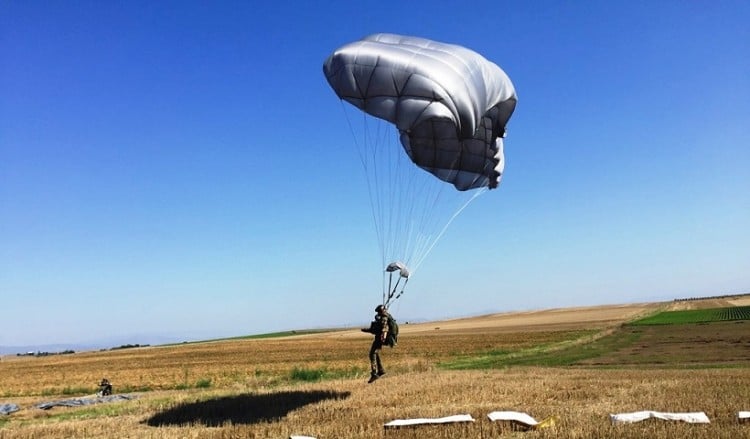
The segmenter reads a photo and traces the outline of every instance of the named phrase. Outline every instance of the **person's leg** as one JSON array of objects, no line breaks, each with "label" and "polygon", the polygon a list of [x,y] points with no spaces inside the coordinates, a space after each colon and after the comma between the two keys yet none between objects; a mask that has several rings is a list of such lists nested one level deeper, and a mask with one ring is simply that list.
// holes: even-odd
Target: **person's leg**
[{"label": "person's leg", "polygon": [[379,352],[382,346],[377,339],[372,343],[369,353],[369,357],[371,369],[371,379],[367,382],[372,382],[379,377],[378,371],[382,370],[382,366],[381,361],[379,356]]},{"label": "person's leg", "polygon": [[371,346],[369,353],[369,357],[371,369],[371,373],[374,374],[377,372],[377,366],[379,359],[378,351],[379,349],[375,340]]}]

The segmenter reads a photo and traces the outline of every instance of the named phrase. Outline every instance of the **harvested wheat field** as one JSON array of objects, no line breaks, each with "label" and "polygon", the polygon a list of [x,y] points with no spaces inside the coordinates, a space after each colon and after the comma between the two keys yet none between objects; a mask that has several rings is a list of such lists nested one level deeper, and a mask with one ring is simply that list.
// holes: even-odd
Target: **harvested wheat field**
[{"label": "harvested wheat field", "polygon": [[[3,357],[0,363],[0,404],[17,404],[21,410],[0,417],[0,438],[112,438],[287,438],[293,434],[321,438],[476,438],[509,437],[544,438],[729,438],[750,437],[750,424],[740,424],[736,413],[750,409],[750,319],[721,320],[652,325],[640,320],[664,311],[715,309],[745,310],[750,303],[750,295],[718,299],[576,308],[500,314],[438,322],[402,325],[399,345],[383,352],[387,375],[367,385],[369,336],[355,329],[277,338],[245,339],[38,357]],[[645,410],[668,412],[706,412],[710,425],[654,420],[633,424],[613,424],[608,415]],[[95,392],[98,381],[105,376],[113,383],[115,393],[133,396],[132,400],[78,407],[35,408],[39,403],[88,396]],[[441,417],[468,413],[475,419],[473,423],[384,429],[382,424],[395,419]],[[552,420],[546,428],[525,430],[517,425],[488,421],[487,413],[500,410],[525,412],[538,420]]]}]

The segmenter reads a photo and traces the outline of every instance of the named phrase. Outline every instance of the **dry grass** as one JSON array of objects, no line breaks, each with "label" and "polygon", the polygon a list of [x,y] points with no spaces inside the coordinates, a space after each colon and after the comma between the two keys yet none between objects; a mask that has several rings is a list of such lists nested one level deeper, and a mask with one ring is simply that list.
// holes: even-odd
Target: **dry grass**
[{"label": "dry grass", "polygon": [[[369,336],[352,331],[270,340],[241,340],[35,358],[4,358],[0,363],[0,403],[14,402],[24,409],[0,420],[0,438],[96,437],[213,438],[285,438],[292,434],[304,434],[320,438],[495,437],[562,438],[616,437],[621,438],[733,438],[750,436],[750,426],[737,423],[737,411],[750,409],[750,361],[740,359],[732,368],[611,368],[618,362],[610,354],[607,369],[572,367],[516,367],[476,371],[448,371],[438,368],[440,362],[471,354],[490,351],[517,351],[540,346],[553,346],[583,335],[611,330],[625,320],[665,305],[663,304],[579,309],[577,321],[567,309],[525,314],[528,319],[506,314],[478,318],[475,327],[467,320],[402,326],[402,341],[396,349],[383,352],[389,374],[371,385],[366,384]],[[106,375],[115,385],[115,392],[134,391],[140,397],[132,401],[79,408],[34,409],[36,403],[94,392],[97,381]],[[646,409],[662,411],[705,411],[713,422],[708,426],[657,421],[631,425],[611,425],[608,414]],[[493,410],[519,410],[540,419],[557,415],[558,423],[549,429],[519,433],[489,422],[485,416]],[[468,426],[426,427],[383,431],[382,423],[399,418],[444,416],[470,412],[478,422]],[[295,379],[295,370],[322,372],[324,380],[316,382]]]}]

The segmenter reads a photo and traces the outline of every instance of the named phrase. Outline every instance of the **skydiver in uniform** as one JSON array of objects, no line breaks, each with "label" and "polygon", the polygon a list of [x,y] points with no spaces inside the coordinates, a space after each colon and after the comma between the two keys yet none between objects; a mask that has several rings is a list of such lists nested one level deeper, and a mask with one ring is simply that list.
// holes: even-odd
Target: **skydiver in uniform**
[{"label": "skydiver in uniform", "polygon": [[378,305],[375,309],[376,314],[374,319],[371,323],[369,328],[361,328],[362,332],[370,333],[374,335],[374,339],[369,352],[369,357],[371,369],[371,376],[367,383],[373,382],[386,373],[382,365],[379,353],[386,341],[388,334],[388,320],[390,316],[385,305]]}]

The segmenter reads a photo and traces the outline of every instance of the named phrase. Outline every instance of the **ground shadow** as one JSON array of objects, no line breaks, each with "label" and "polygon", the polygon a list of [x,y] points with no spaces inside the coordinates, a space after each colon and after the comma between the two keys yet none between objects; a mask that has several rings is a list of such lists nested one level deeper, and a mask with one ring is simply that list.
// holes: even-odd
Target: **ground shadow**
[{"label": "ground shadow", "polygon": [[258,395],[254,394],[241,395],[183,404],[174,407],[156,414],[144,422],[151,426],[170,426],[192,424],[201,424],[212,427],[220,426],[227,422],[235,424],[252,424],[277,420],[285,416],[291,411],[307,405],[330,399],[346,399],[351,392],[315,391],[289,391],[279,393]]}]

